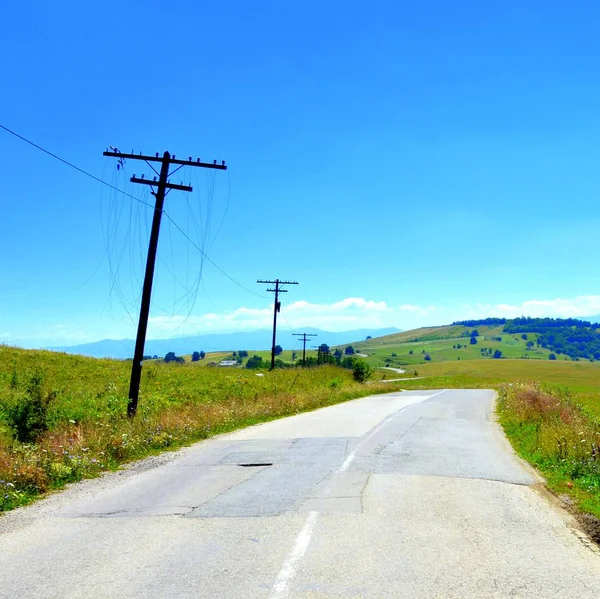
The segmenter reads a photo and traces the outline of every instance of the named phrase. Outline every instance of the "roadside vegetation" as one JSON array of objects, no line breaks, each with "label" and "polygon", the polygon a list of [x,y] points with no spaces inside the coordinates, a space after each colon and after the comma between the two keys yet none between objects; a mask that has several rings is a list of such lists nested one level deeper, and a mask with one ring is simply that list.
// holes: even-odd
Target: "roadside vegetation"
[{"label": "roadside vegetation", "polygon": [[[582,510],[600,518],[600,405],[594,411],[584,407],[568,388],[559,388],[537,383],[515,383],[502,385],[499,390],[498,412],[500,421],[518,454],[537,467],[546,479],[550,488],[558,494],[569,494]],[[600,519],[592,526],[588,526],[595,538],[600,541]]]},{"label": "roadside vegetation", "polygon": [[283,368],[272,371],[235,368],[198,368],[196,362],[154,360],[144,364],[138,415],[132,420],[125,416],[131,362],[88,358],[44,351],[32,351],[0,346],[0,510],[7,510],[26,503],[50,490],[60,488],[69,482],[96,476],[121,464],[169,449],[180,447],[222,432],[375,393],[391,391],[398,388],[397,384],[374,381],[368,386],[359,381],[368,379],[370,368],[366,363],[357,377],[356,370],[327,365],[316,368]]}]

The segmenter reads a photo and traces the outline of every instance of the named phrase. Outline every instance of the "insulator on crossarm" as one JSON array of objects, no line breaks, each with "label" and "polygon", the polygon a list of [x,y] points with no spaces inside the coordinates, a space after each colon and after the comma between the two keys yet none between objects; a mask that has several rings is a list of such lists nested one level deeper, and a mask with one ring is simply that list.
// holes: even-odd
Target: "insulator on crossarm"
[{"label": "insulator on crossarm", "polygon": [[222,160],[222,166],[225,166],[225,162],[226,161]]},{"label": "insulator on crossarm", "polygon": [[159,155],[158,151],[157,153],[156,151],[156,157],[160,156]]},{"label": "insulator on crossarm", "polygon": [[192,157],[190,155],[188,158],[189,163],[190,162],[192,161]]},{"label": "insulator on crossarm", "polygon": [[154,176],[153,180],[156,181],[156,176]]},{"label": "insulator on crossarm", "polygon": [[215,160],[212,162],[216,165],[217,164],[217,160]]},{"label": "insulator on crossarm", "polygon": [[200,158],[197,158],[197,163],[200,163]]},{"label": "insulator on crossarm", "polygon": [[141,177],[143,180],[145,175],[143,174],[142,174]]}]

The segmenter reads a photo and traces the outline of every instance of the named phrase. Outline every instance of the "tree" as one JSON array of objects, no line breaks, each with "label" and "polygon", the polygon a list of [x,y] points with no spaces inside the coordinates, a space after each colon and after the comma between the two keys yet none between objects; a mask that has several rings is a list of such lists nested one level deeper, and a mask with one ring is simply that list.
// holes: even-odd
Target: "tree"
[{"label": "tree", "polygon": [[526,345],[527,349],[531,349],[534,345],[534,342],[532,341],[527,341]]},{"label": "tree", "polygon": [[319,350],[320,352],[325,354],[329,353],[330,349],[328,345],[324,343],[319,346]]},{"label": "tree", "polygon": [[502,351],[496,349],[493,355],[493,358],[496,359],[500,359],[502,356]]},{"label": "tree", "polygon": [[196,362],[200,360],[200,352],[196,351],[194,351],[191,358],[192,362]]},{"label": "tree", "polygon": [[550,353],[548,357],[549,357],[549,360],[556,360],[557,358],[556,359],[556,354],[554,353]]},{"label": "tree", "polygon": [[341,349],[337,348],[334,352],[334,357],[339,358],[341,358],[343,354]]},{"label": "tree", "polygon": [[279,345],[276,345],[275,348],[274,352],[276,356],[281,354],[283,352],[283,348]]},{"label": "tree", "polygon": [[260,356],[256,355],[254,355],[254,356],[248,359],[246,364],[246,368],[249,369],[255,369],[264,368],[265,364]]},{"label": "tree", "polygon": [[248,357],[248,351],[244,350],[240,350],[239,352],[238,350],[238,355],[243,358]]},{"label": "tree", "polygon": [[207,354],[203,351],[200,351],[200,359],[204,359],[206,355]]},{"label": "tree", "polygon": [[413,349],[409,350],[409,355],[411,355],[415,352],[412,350]]},{"label": "tree", "polygon": [[292,361],[295,361],[297,358],[297,352],[295,351],[293,351],[291,357]]},{"label": "tree", "polygon": [[372,376],[373,370],[369,364],[363,360],[356,359],[353,363],[353,368],[352,366],[354,380],[360,382],[364,382]]},{"label": "tree", "polygon": [[164,360],[164,362],[167,363],[173,362],[178,363],[184,363],[185,359],[182,357],[176,356],[174,352],[169,352],[165,355]]},{"label": "tree", "polygon": [[354,348],[351,346],[347,346],[344,352],[347,355],[353,355],[355,352]]},{"label": "tree", "polygon": [[525,333],[521,335],[521,337],[523,340],[527,340],[528,339],[528,335]]},{"label": "tree", "polygon": [[366,339],[367,340],[371,339],[372,337],[371,336],[367,336]]},{"label": "tree", "polygon": [[471,336],[470,340],[470,344],[475,345],[473,344],[477,344],[477,340],[476,336]]},{"label": "tree", "polygon": [[429,361],[431,361],[431,357],[429,353],[426,353],[424,357],[424,360]]},{"label": "tree", "polygon": [[470,336],[472,337],[476,337],[480,335],[479,334],[477,330],[475,329],[471,332]]}]

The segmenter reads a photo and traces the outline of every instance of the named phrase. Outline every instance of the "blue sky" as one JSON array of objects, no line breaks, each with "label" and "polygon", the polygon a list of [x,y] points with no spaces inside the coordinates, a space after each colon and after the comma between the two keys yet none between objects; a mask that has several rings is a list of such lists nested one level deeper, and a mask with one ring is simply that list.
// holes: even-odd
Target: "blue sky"
[{"label": "blue sky", "polygon": [[[469,2],[228,2],[31,3],[5,7],[0,31],[4,84],[0,102],[0,123],[122,190],[152,203],[147,189],[128,183],[129,176],[151,171],[130,161],[123,172],[101,152],[111,144],[125,151],[163,152],[228,161],[228,172],[185,171],[180,178],[194,186],[194,193],[172,192],[167,199],[165,211],[223,270],[250,292],[224,278],[167,220],[162,226],[149,335],[155,337],[269,327],[271,298],[255,279],[280,277],[300,281],[283,298],[283,325],[298,330],[309,325],[334,330],[378,326],[413,327],[484,315],[590,315],[600,313],[598,258],[600,97],[599,60],[600,8],[593,2]],[[134,337],[151,210],[68,167],[1,130],[4,211],[0,224],[0,341],[33,346]]]}]

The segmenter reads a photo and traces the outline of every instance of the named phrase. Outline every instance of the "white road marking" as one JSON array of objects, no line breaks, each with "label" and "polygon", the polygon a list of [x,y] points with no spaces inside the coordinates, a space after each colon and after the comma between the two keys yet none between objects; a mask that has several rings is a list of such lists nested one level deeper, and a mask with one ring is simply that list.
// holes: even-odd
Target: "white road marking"
[{"label": "white road marking", "polygon": [[[277,579],[274,585],[269,599],[279,599],[286,594],[290,583],[295,576],[297,568],[299,562],[305,554],[310,544],[312,536],[319,512],[315,511],[311,511],[308,516],[302,529],[298,536],[293,550],[286,561],[278,575]],[[346,471],[356,456],[356,452],[380,430],[390,420],[400,412],[416,404],[436,396],[447,390],[443,390],[432,395],[425,396],[419,401],[408,405],[393,413],[382,421],[375,427],[369,433],[346,458],[337,473]]]},{"label": "white road marking", "polygon": [[276,599],[283,596],[286,592],[289,584],[295,575],[298,563],[305,553],[310,543],[314,527],[319,513],[316,511],[311,511],[301,531],[296,540],[294,548],[281,570],[278,576],[269,598]]}]

